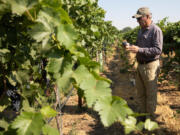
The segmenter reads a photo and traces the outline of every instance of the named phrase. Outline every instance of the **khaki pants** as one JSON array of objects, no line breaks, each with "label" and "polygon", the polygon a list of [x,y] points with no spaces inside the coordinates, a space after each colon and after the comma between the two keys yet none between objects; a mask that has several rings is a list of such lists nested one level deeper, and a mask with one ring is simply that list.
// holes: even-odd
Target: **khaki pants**
[{"label": "khaki pants", "polygon": [[158,60],[151,62],[147,64],[139,64],[137,68],[136,82],[137,94],[138,110],[138,112],[143,113],[148,113],[152,116],[154,116],[154,113],[156,109],[157,99],[157,81],[160,70],[160,67],[159,60]]}]

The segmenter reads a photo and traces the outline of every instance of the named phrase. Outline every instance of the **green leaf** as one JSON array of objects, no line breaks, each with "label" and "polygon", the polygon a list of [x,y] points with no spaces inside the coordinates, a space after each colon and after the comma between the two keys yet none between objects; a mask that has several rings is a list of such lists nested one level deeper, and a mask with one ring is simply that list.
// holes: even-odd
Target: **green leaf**
[{"label": "green leaf", "polygon": [[109,83],[113,83],[112,82],[110,79],[103,77],[98,74],[100,72],[97,72],[100,70],[96,69],[98,71],[95,72],[96,71],[92,71],[92,73],[97,80],[100,80],[105,81]]},{"label": "green leaf", "polygon": [[[49,21],[48,23],[48,18],[47,18],[43,16],[42,17],[40,16],[37,20],[37,22],[28,33],[32,36],[32,38],[36,40],[38,42],[42,42],[42,45],[45,46],[51,37],[51,35],[54,31],[52,24],[51,25]],[[42,13],[41,11],[40,13]]]},{"label": "green leaf", "polygon": [[62,6],[61,0],[54,0],[50,1],[48,0],[44,0],[42,1],[43,5],[44,6],[51,7],[55,9],[57,9]]},{"label": "green leaf", "polygon": [[91,107],[98,99],[103,98],[110,96],[111,96],[111,89],[109,88],[110,84],[105,81],[100,80],[96,80],[95,78],[88,70],[84,65],[80,65],[75,71],[73,75],[73,76],[81,89],[84,90],[85,95],[88,106]]},{"label": "green leaf", "polygon": [[99,112],[101,120],[104,126],[107,126],[105,127],[109,126],[113,123],[118,120],[118,115],[120,110],[119,109],[119,105],[115,103],[112,103],[112,98],[110,97],[105,98],[107,99],[102,99],[96,102],[94,109]]},{"label": "green leaf", "polygon": [[124,124],[125,128],[125,133],[128,134],[133,131],[136,130],[136,119],[134,117],[130,116],[126,119],[125,120]]},{"label": "green leaf", "polygon": [[13,129],[17,129],[17,131],[18,135],[40,135],[42,127],[43,127],[44,123],[44,121],[42,115],[40,113],[26,112],[22,112],[21,115],[18,116],[12,123],[12,127]]},{"label": "green leaf", "polygon": [[145,122],[145,126],[144,124],[145,129],[149,130],[150,131],[151,131],[158,128],[158,124],[157,123],[152,121],[149,119],[148,118]]},{"label": "green leaf", "polygon": [[20,84],[21,84],[25,82],[29,79],[28,71],[26,70],[21,70],[17,71],[12,71],[10,75],[8,76],[7,77],[9,81],[11,84],[11,85],[15,86],[18,81]]},{"label": "green leaf", "polygon": [[6,130],[7,130],[9,125],[7,121],[3,120],[0,120],[0,127],[5,129]]},{"label": "green leaf", "polygon": [[86,57],[79,57],[79,59],[80,63],[84,65],[89,68],[99,68],[99,63],[95,61],[92,61],[90,58]]},{"label": "green leaf", "polygon": [[60,72],[64,58],[63,57],[61,58],[50,58],[48,61],[48,63],[46,69],[49,73],[56,73]]},{"label": "green leaf", "polygon": [[139,122],[136,126],[137,130],[142,131],[142,130],[144,127],[144,122]]},{"label": "green leaf", "polygon": [[61,24],[60,28],[59,26],[58,29],[57,38],[60,42],[61,43],[67,48],[65,49],[69,49],[72,48],[73,45],[75,45],[75,41],[77,38],[77,34],[74,29],[72,25],[68,24]]},{"label": "green leaf", "polygon": [[40,111],[43,116],[48,118],[53,117],[55,117],[57,114],[57,112],[49,106],[46,106],[42,108],[41,109]]},{"label": "green leaf", "polygon": [[5,49],[0,49],[0,56],[3,56],[7,54],[8,53],[10,53],[10,50],[3,48]]},{"label": "green leaf", "polygon": [[16,14],[21,15],[26,11],[27,11],[32,8],[34,7],[32,6],[35,6],[38,2],[38,0],[8,0],[8,2],[11,6],[12,12]]},{"label": "green leaf", "polygon": [[[5,13],[9,12],[10,8],[10,6],[8,5],[6,0],[0,0],[0,20],[1,18]],[[1,40],[0,42],[0,48],[1,46]]]},{"label": "green leaf", "polygon": [[98,27],[95,25],[91,25],[91,28],[90,29],[94,32],[98,32]]},{"label": "green leaf", "polygon": [[2,112],[6,109],[8,105],[0,105],[0,112]]},{"label": "green leaf", "polygon": [[59,133],[57,129],[53,128],[46,124],[43,128],[42,131],[43,131],[43,135],[59,135]]},{"label": "green leaf", "polygon": [[96,101],[102,99],[100,98],[105,98],[111,96],[111,89],[109,87],[109,83],[108,83],[104,81],[99,80],[95,80],[95,78],[89,78],[88,80],[84,80],[80,86],[80,88],[86,90],[84,91],[87,103],[89,107],[93,107],[92,106]]},{"label": "green leaf", "polygon": [[58,12],[52,8],[46,7],[45,7],[39,12],[38,17],[39,18],[46,18],[48,23],[53,23],[54,25],[55,26],[59,26],[60,24],[60,16]]},{"label": "green leaf", "polygon": [[60,14],[61,23],[67,22],[68,24],[72,24],[72,22],[68,14],[63,8],[59,7],[58,10]]},{"label": "green leaf", "polygon": [[65,91],[69,88],[72,81],[72,76],[73,72],[72,69],[70,69],[66,68],[62,76],[62,77],[57,78],[57,85],[60,91],[61,89]]},{"label": "green leaf", "polygon": [[95,0],[89,0],[90,3],[93,4],[97,1]]},{"label": "green leaf", "polygon": [[10,99],[9,101],[8,96],[4,96],[1,100],[0,105],[0,113],[4,111],[4,109],[6,109],[10,104]]},{"label": "green leaf", "polygon": [[127,114],[131,114],[132,112],[127,106],[126,102],[122,99],[119,97],[112,96],[112,97],[110,96],[105,98],[104,98],[97,101],[95,105],[94,109],[99,112],[101,119],[102,122],[104,126],[109,126],[113,123],[117,121],[119,121],[120,118],[125,120],[125,119],[127,115]]},{"label": "green leaf", "polygon": [[22,103],[22,109],[27,112],[27,111],[30,112],[34,112],[34,108],[30,107],[29,103],[27,99],[24,99]]},{"label": "green leaf", "polygon": [[84,80],[88,79],[90,75],[91,76],[92,75],[88,74],[89,72],[87,68],[83,65],[80,65],[75,71],[73,75],[73,76],[78,84],[79,84]]}]

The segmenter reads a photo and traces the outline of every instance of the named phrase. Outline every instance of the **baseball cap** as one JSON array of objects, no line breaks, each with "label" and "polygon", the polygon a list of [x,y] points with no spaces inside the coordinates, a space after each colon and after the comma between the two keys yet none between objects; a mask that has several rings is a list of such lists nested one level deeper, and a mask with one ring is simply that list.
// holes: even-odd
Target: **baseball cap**
[{"label": "baseball cap", "polygon": [[131,17],[134,18],[139,18],[143,16],[144,15],[151,15],[151,13],[148,7],[142,7],[138,9],[137,13],[133,16]]}]

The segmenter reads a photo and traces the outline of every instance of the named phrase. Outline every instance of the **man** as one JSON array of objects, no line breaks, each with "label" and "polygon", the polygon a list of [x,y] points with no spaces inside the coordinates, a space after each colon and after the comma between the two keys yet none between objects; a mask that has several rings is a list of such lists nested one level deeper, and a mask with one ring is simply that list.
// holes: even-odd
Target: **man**
[{"label": "man", "polygon": [[126,50],[131,52],[136,53],[136,58],[138,63],[136,79],[137,95],[137,100],[140,114],[141,113],[146,113],[150,114],[150,118],[154,120],[154,113],[156,109],[157,99],[157,82],[158,76],[160,69],[159,58],[161,54],[162,50],[163,42],[163,37],[161,29],[151,21],[152,15],[148,7],[143,7],[138,9],[137,13],[133,16],[132,17],[137,19],[137,21],[139,24],[141,28],[139,31],[137,39],[136,45],[126,46]]}]

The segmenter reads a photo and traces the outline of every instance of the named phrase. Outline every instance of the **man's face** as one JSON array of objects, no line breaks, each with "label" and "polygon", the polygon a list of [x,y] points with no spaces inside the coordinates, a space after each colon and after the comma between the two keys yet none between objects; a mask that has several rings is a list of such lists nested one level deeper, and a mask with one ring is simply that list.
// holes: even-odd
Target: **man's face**
[{"label": "man's face", "polygon": [[137,18],[137,21],[141,27],[142,28],[146,28],[148,23],[148,16],[143,16],[139,18]]}]

